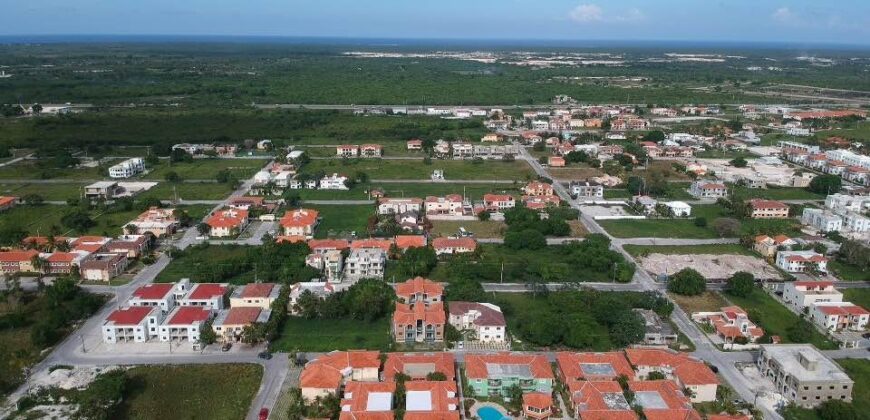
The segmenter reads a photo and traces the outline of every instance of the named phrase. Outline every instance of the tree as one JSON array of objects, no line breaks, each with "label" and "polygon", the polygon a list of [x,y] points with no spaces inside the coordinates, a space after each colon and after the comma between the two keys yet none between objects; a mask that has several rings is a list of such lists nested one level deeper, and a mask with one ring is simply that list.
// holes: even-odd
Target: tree
[{"label": "tree", "polygon": [[727,280],[726,291],[729,294],[740,297],[748,297],[753,293],[755,279],[753,275],[747,272],[740,271],[735,273]]},{"label": "tree", "polygon": [[521,387],[517,384],[512,384],[505,389],[506,408],[507,408],[513,413],[517,413],[522,410],[522,405],[523,391]]},{"label": "tree", "polygon": [[212,327],[213,323],[213,319],[210,319],[204,323],[202,328],[200,332],[199,342],[206,345],[212,344],[216,342],[217,336]]},{"label": "tree", "polygon": [[737,168],[745,168],[748,164],[747,160],[742,157],[738,157],[733,159],[728,163]]},{"label": "tree", "polygon": [[451,301],[481,301],[485,299],[485,292],[480,282],[476,280],[460,276],[448,283],[446,294],[447,299]]},{"label": "tree", "polygon": [[399,267],[402,273],[410,277],[423,276],[428,275],[437,264],[437,257],[433,248],[429,247],[411,247],[406,250],[399,262]]},{"label": "tree", "polygon": [[434,372],[430,372],[430,373],[426,375],[426,380],[431,381],[447,381],[447,377],[444,373],[437,371]]},{"label": "tree", "polygon": [[255,322],[251,324],[243,327],[241,338],[243,343],[250,345],[255,345],[265,340],[265,326],[263,323]]},{"label": "tree", "polygon": [[19,226],[5,226],[0,229],[0,245],[7,246],[15,246],[19,244],[23,238],[27,237],[27,232],[23,228]]},{"label": "tree", "polygon": [[319,317],[321,313],[320,310],[322,301],[319,297],[309,290],[304,290],[296,300],[296,302],[293,306],[293,311],[300,316],[307,319],[313,319]]},{"label": "tree", "polygon": [[509,248],[517,250],[524,249],[536,250],[545,248],[547,244],[545,236],[539,231],[532,229],[527,229],[522,231],[508,231],[504,238],[504,245]]},{"label": "tree", "polygon": [[849,404],[840,400],[827,400],[817,407],[815,411],[821,420],[857,420],[863,417],[861,416],[853,404]]},{"label": "tree", "polygon": [[693,296],[702,294],[706,289],[706,281],[703,276],[695,270],[690,268],[684,268],[672,276],[668,282],[667,289],[672,292],[681,295]]},{"label": "tree", "polygon": [[43,106],[40,104],[37,103],[32,105],[31,110],[33,114],[37,115],[41,114],[41,113],[43,109]]},{"label": "tree", "polygon": [[836,175],[819,175],[811,180],[807,188],[810,191],[818,194],[822,194],[826,195],[835,193],[839,191],[842,185],[842,181],[840,177]]},{"label": "tree", "polygon": [[209,235],[211,228],[207,223],[200,223],[198,224],[197,225],[197,229],[198,233],[202,236],[206,236]]},{"label": "tree", "polygon": [[630,310],[625,310],[614,313],[608,320],[609,322],[608,328],[613,343],[618,347],[626,347],[631,344],[641,341],[644,336],[645,330],[645,325],[639,314]]},{"label": "tree", "polygon": [[75,230],[81,233],[86,231],[96,224],[85,211],[79,209],[61,217],[61,223],[67,228]]},{"label": "tree", "polygon": [[217,173],[215,178],[218,183],[227,183],[232,179],[232,175],[230,171],[227,169],[222,169]]},{"label": "tree", "polygon": [[182,149],[172,149],[170,156],[170,163],[183,162],[192,162],[194,157]]},{"label": "tree", "polygon": [[665,140],[665,134],[660,130],[653,130],[644,135],[643,140],[646,141],[656,142],[657,143],[662,141]]},{"label": "tree", "polygon": [[790,341],[797,343],[802,343],[809,342],[812,338],[812,333],[814,330],[814,326],[810,322],[801,317],[798,321],[786,330],[786,335]]},{"label": "tree", "polygon": [[703,217],[696,217],[694,221],[694,225],[702,228],[707,226],[707,219]]},{"label": "tree", "polygon": [[181,178],[176,171],[170,171],[166,173],[164,177],[166,181],[172,183],[176,183],[181,181]]},{"label": "tree", "polygon": [[642,177],[636,176],[629,176],[627,183],[627,188],[629,192],[633,195],[643,195],[644,181]]},{"label": "tree", "polygon": [[481,221],[486,221],[490,220],[491,217],[491,213],[488,211],[481,211],[478,215],[478,219]]},{"label": "tree", "polygon": [[25,194],[21,199],[25,204],[33,206],[43,204],[44,200],[42,196],[37,194]]},{"label": "tree", "polygon": [[291,402],[288,408],[287,416],[289,420],[303,420],[306,416],[305,402],[302,396],[300,388],[291,388],[288,393]]},{"label": "tree", "polygon": [[664,380],[667,378],[666,377],[662,372],[658,371],[651,371],[647,376],[647,380],[653,381],[656,380]]},{"label": "tree", "polygon": [[737,236],[740,230],[741,225],[739,221],[735,219],[731,218],[718,218],[713,221],[713,228],[717,233],[720,237],[732,237]]}]

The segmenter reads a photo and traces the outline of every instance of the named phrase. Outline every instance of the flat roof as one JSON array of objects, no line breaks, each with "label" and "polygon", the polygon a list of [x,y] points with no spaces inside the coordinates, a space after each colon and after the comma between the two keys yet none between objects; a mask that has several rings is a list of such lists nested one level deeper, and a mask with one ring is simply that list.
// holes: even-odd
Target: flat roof
[{"label": "flat roof", "polygon": [[[844,381],[853,382],[842,368],[812,345],[806,344],[782,344],[776,345],[764,344],[760,347],[769,357],[779,363],[783,370],[800,381]],[[816,366],[814,370],[807,370],[801,362],[801,358],[814,361]]]},{"label": "flat roof", "polygon": [[641,406],[645,409],[667,409],[669,408],[667,404],[662,397],[657,391],[636,391],[635,394],[635,398]]},{"label": "flat roof", "polygon": [[526,378],[532,378],[530,367],[526,364],[509,364],[486,363],[486,366],[488,377],[496,379],[501,378],[521,377]]},{"label": "flat roof", "polygon": [[370,392],[367,399],[366,410],[369,411],[392,411],[392,393],[388,392]]},{"label": "flat roof", "polygon": [[431,391],[406,391],[406,411],[432,411],[432,395]]},{"label": "flat roof", "polygon": [[615,370],[611,364],[607,363],[580,363],[580,367],[584,374],[590,376],[616,376]]}]

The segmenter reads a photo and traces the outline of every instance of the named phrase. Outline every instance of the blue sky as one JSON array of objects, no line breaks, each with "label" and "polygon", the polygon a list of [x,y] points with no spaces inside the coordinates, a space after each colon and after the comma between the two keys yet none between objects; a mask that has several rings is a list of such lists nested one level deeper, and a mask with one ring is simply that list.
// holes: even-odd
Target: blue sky
[{"label": "blue sky", "polygon": [[0,17],[0,35],[66,34],[320,36],[353,37],[595,40],[780,41],[803,43],[820,42],[829,43],[870,44],[870,0],[782,0],[583,0],[577,1],[555,0],[166,0],[40,0],[21,1],[4,0]]}]

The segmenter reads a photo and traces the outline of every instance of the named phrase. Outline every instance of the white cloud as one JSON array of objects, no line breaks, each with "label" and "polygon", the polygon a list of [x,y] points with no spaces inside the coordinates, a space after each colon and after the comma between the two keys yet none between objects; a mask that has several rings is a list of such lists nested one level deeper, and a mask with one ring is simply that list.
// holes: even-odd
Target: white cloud
[{"label": "white cloud", "polygon": [[570,12],[570,18],[577,22],[582,22],[603,21],[603,10],[598,6],[594,4],[580,4]]},{"label": "white cloud", "polygon": [[596,4],[587,3],[585,4],[580,4],[569,12],[569,18],[574,21],[580,23],[603,22],[632,22],[642,20],[646,17],[642,11],[636,8],[629,9],[623,14],[607,15],[603,9]]},{"label": "white cloud", "polygon": [[798,20],[798,16],[787,7],[781,7],[775,10],[771,16],[774,20],[783,23],[794,23]]}]

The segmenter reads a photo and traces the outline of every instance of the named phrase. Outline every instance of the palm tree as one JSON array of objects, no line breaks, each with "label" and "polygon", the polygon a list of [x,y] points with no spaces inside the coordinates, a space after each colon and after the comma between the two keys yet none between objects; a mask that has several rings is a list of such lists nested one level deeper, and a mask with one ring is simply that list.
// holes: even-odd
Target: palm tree
[{"label": "palm tree", "polygon": [[138,226],[137,226],[133,224],[129,224],[124,227],[125,232],[129,235],[136,235],[138,232]]},{"label": "palm tree", "polygon": [[37,255],[31,258],[31,265],[40,273],[42,273],[44,268],[47,267],[48,262],[44,259]]}]

